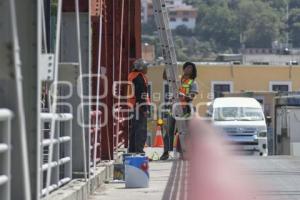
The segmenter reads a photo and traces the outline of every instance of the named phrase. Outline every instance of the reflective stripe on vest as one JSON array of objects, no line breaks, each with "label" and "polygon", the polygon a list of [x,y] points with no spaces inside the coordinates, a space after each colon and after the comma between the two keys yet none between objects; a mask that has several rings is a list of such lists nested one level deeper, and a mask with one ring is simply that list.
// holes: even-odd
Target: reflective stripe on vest
[{"label": "reflective stripe on vest", "polygon": [[193,80],[191,79],[186,79],[181,81],[183,82],[182,83],[179,91],[185,95],[188,95],[190,91],[190,88],[193,82]]}]

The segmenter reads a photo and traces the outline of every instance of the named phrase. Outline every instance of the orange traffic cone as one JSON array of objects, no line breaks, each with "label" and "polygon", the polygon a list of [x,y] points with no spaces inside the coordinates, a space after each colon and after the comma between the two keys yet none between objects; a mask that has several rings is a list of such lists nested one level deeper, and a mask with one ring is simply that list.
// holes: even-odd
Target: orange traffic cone
[{"label": "orange traffic cone", "polygon": [[156,134],[153,147],[164,147],[164,144],[161,130],[161,126],[157,126]]}]

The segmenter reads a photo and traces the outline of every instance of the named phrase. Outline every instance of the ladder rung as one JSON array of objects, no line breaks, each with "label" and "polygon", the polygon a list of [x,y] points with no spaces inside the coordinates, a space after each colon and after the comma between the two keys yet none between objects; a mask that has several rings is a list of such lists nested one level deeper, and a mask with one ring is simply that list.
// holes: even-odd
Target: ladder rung
[{"label": "ladder rung", "polygon": [[[178,79],[178,71],[175,47],[174,44],[172,37],[172,32],[170,28],[170,21],[168,17],[168,9],[166,4],[164,0],[153,0],[153,7],[155,20],[157,25],[158,33],[160,38],[162,50],[162,53],[164,58],[164,62],[166,66],[167,74],[167,80],[170,85],[171,89],[173,92],[177,92],[179,89],[180,82]],[[180,121],[178,121],[178,126],[179,132],[186,132],[186,128],[185,124]],[[182,116],[183,112],[180,106],[177,110],[177,116]],[[179,101],[178,97],[174,97],[175,101],[177,102]]]}]

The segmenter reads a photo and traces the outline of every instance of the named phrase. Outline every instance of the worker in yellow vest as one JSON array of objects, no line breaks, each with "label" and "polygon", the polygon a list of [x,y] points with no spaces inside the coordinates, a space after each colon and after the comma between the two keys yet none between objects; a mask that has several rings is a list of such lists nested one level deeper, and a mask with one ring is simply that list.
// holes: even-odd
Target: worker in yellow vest
[{"label": "worker in yellow vest", "polygon": [[133,118],[131,122],[131,126],[129,132],[129,153],[145,153],[143,150],[146,142],[147,136],[147,120],[150,101],[148,94],[148,78],[146,77],[148,66],[149,65],[146,61],[142,59],[137,59],[134,64],[132,70],[128,76],[128,80],[131,84],[128,89],[129,95],[128,104],[132,109],[133,113]]},{"label": "worker in yellow vest", "polygon": [[[198,85],[196,81],[195,80],[197,76],[197,71],[196,66],[194,63],[190,62],[186,62],[183,66],[183,75],[181,78],[181,86],[179,90],[179,96],[180,100],[182,103],[183,111],[186,117],[192,113],[191,106],[193,100],[198,93]],[[175,132],[175,124],[176,122],[172,115],[172,113],[171,112],[168,116],[168,126],[164,139],[164,152],[160,159],[163,160],[167,160],[169,157],[169,151],[173,151],[173,144]],[[164,79],[166,78],[164,73]]]}]

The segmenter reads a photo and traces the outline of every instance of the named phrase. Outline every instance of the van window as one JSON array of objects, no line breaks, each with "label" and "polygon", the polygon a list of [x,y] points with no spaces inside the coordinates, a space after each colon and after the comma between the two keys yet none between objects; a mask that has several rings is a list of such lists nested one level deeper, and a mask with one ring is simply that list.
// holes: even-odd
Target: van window
[{"label": "van window", "polygon": [[259,108],[239,107],[219,107],[214,109],[214,121],[260,121],[264,120],[264,117],[261,109]]}]

